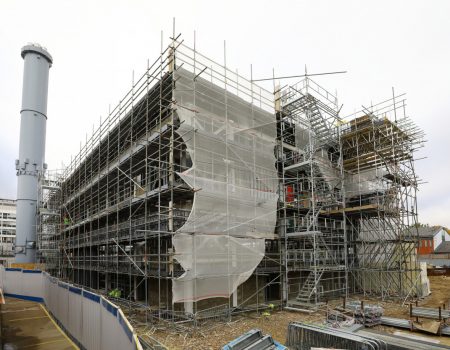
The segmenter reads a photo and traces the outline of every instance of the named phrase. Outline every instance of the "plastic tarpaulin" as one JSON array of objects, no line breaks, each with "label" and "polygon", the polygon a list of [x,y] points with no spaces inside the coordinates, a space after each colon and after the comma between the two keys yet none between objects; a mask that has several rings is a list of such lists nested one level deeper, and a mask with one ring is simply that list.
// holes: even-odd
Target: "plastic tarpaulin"
[{"label": "plastic tarpaulin", "polygon": [[177,132],[185,143],[193,165],[186,171],[178,174],[195,192],[191,213],[186,222],[174,237],[175,258],[185,270],[184,274],[173,281],[173,302],[192,301],[215,297],[228,297],[248,278],[264,256],[264,239],[273,238],[276,224],[278,178],[275,166],[276,161],[274,151],[276,127],[274,114],[259,108],[252,104],[201,78],[194,79],[194,74],[179,68],[175,73],[176,86],[174,92],[176,115],[180,123]]},{"label": "plastic tarpaulin", "polygon": [[265,246],[264,239],[242,238],[220,235],[195,235],[179,234],[173,238],[176,251],[175,257],[186,271],[182,278],[176,281],[177,287],[174,291],[174,297],[178,302],[185,301],[199,300],[212,297],[228,297],[239,285],[247,280],[264,255]]},{"label": "plastic tarpaulin", "polygon": [[347,197],[350,197],[375,193],[376,192],[384,192],[388,190],[387,180],[383,178],[388,174],[388,170],[378,169],[371,169],[362,171],[357,174],[347,174],[344,182],[346,190]]}]

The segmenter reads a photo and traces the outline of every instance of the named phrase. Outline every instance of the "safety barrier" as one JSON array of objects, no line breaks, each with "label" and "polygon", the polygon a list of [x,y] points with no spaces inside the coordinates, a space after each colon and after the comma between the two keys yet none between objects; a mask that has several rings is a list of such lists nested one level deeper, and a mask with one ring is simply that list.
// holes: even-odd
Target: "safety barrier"
[{"label": "safety barrier", "polygon": [[109,301],[102,296],[60,281],[47,273],[39,270],[29,270],[18,268],[8,268],[0,267],[0,286],[3,290],[5,295],[44,303],[55,319],[81,349],[96,350],[116,349],[125,350],[142,350],[142,347],[132,327],[127,320],[120,308]]}]

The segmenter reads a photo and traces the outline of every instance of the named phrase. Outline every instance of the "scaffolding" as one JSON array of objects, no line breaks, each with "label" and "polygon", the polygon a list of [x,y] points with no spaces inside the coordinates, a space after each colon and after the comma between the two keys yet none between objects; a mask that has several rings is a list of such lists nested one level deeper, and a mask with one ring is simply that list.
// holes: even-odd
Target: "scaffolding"
[{"label": "scaffolding", "polygon": [[62,175],[60,171],[53,171],[45,170],[39,174],[38,185],[38,195],[36,221],[37,239],[37,263],[42,264],[48,272],[55,276],[60,276],[60,258],[61,242],[59,237],[63,223],[61,217],[61,184],[63,180]]},{"label": "scaffolding", "polygon": [[343,167],[347,175],[345,180],[346,200],[343,211],[348,229],[348,241],[352,253],[349,257],[349,271],[353,276],[352,283],[349,287],[351,292],[361,292],[365,295],[377,295],[383,298],[396,297],[420,296],[420,268],[416,258],[418,243],[417,195],[419,180],[415,174],[414,163],[414,153],[423,146],[424,134],[405,113],[405,99],[394,95],[393,98],[361,111],[355,115],[353,119],[342,126],[342,145]]},{"label": "scaffolding", "polygon": [[349,116],[349,122],[339,117],[337,98],[314,82],[309,76],[296,85],[289,86],[276,94],[280,102],[277,114],[279,138],[278,165],[281,182],[282,200],[279,213],[279,227],[284,238],[285,260],[285,299],[288,306],[306,307],[317,306],[330,298],[358,293],[385,298],[394,297],[405,298],[420,295],[420,270],[416,257],[416,250],[418,245],[416,196],[419,182],[414,169],[414,153],[423,146],[423,133],[405,114],[405,100],[403,95],[394,97]]},{"label": "scaffolding", "polygon": [[179,321],[229,317],[232,312],[265,307],[272,301],[281,302],[280,288],[281,282],[280,246],[275,231],[277,217],[278,179],[275,164],[276,123],[274,119],[273,94],[174,39],[157,60],[148,65],[145,73],[132,84],[132,88],[92,135],[65,171],[62,185],[61,217],[64,223],[60,232],[61,252],[61,274],[64,279],[106,293],[119,288],[122,300],[145,309],[146,317]]},{"label": "scaffolding", "polygon": [[316,307],[327,299],[351,293],[361,293],[384,297],[406,297],[416,295],[420,276],[415,256],[417,245],[417,212],[416,195],[418,183],[414,170],[414,152],[422,146],[422,132],[400,112],[405,108],[405,101],[396,97],[353,115],[348,122],[340,117],[337,98],[308,77],[295,84],[268,91],[229,69],[223,64],[212,61],[174,36],[169,45],[138,79],[133,79],[132,88],[93,133],[61,176],[44,178],[41,187],[43,203],[57,202],[59,211],[39,209],[38,235],[42,258],[58,277],[114,297],[132,308],[141,310],[146,319],[197,324],[210,319],[228,320],[233,314],[272,307]]},{"label": "scaffolding", "polygon": [[293,307],[305,307],[316,306],[326,299],[346,293],[347,283],[347,255],[346,227],[343,215],[332,216],[327,213],[332,210],[338,210],[344,206],[343,191],[343,174],[340,145],[340,126],[342,122],[338,114],[338,105],[337,98],[313,81],[309,76],[298,83],[279,92],[280,107],[277,113],[279,140],[278,150],[279,158],[278,166],[281,185],[284,195],[280,204],[279,223],[284,241],[286,294],[287,305]]}]

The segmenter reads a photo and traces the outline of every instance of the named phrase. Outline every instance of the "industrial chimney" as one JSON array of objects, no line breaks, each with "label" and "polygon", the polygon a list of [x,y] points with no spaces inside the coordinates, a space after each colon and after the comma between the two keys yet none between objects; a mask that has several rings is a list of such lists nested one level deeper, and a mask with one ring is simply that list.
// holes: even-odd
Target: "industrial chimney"
[{"label": "industrial chimney", "polygon": [[21,55],[24,60],[24,68],[21,115],[19,152],[19,159],[15,161],[18,179],[17,198],[15,262],[20,263],[36,263],[36,216],[38,193],[38,176],[46,169],[45,158],[45,146],[47,111],[48,79],[49,69],[52,64],[52,58],[45,48],[35,44],[30,44],[22,48]]}]

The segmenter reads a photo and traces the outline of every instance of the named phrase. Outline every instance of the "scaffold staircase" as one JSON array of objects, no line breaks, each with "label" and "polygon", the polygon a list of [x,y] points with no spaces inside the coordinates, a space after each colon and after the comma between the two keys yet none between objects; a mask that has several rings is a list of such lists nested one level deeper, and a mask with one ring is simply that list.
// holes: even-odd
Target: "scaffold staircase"
[{"label": "scaffold staircase", "polygon": [[289,185],[301,193],[298,207],[292,205],[291,215],[295,218],[287,221],[292,225],[287,228],[286,265],[288,285],[288,298],[287,305],[294,308],[315,308],[321,303],[320,299],[325,295],[332,295],[340,292],[340,272],[346,267],[343,258],[344,244],[341,223],[327,213],[342,206],[342,173],[340,167],[341,162],[339,150],[339,120],[337,98],[308,78],[295,85],[289,87],[282,97],[283,114],[295,125],[295,145],[297,149],[290,149],[283,170]]},{"label": "scaffold staircase", "polygon": [[334,116],[336,116],[336,112],[309,93],[304,94],[296,90],[295,91],[296,98],[283,107],[284,112],[289,113],[305,113],[308,121],[309,121],[309,128],[314,132],[318,145],[331,144],[335,143],[332,130],[332,126],[322,113],[321,109]]},{"label": "scaffold staircase", "polygon": [[318,292],[319,283],[322,276],[324,272],[324,269],[318,269],[318,270],[310,272],[302,286],[296,298],[297,301],[303,303],[310,304],[313,298]]}]

